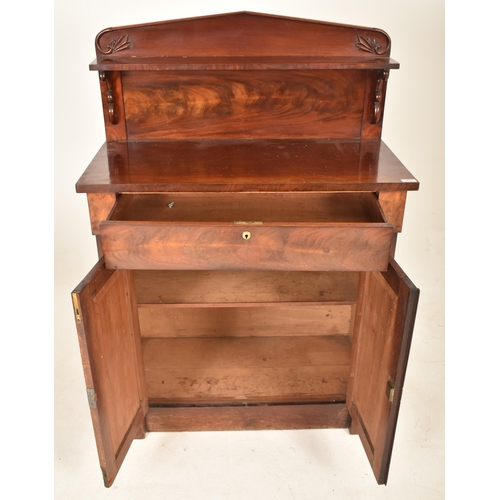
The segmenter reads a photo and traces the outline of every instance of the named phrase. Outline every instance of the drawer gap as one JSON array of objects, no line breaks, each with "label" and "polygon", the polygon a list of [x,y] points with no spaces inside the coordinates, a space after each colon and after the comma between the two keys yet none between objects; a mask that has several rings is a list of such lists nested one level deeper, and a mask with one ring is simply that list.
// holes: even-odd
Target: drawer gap
[{"label": "drawer gap", "polygon": [[124,194],[118,198],[116,205],[109,218],[114,221],[127,221],[195,223],[203,222],[232,223],[243,221],[269,223],[381,223],[385,222],[375,195],[369,192],[333,193],[172,193],[150,194]]}]

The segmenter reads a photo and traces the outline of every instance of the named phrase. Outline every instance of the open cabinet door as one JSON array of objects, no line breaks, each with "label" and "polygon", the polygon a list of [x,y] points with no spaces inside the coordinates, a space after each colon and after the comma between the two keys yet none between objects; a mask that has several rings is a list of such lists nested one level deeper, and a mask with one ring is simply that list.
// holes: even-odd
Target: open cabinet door
[{"label": "open cabinet door", "polygon": [[72,297],[83,365],[89,403],[100,462],[105,486],[109,487],[113,482],[133,439],[137,437],[144,437],[144,420],[147,404],[137,311],[133,277],[130,271],[124,270],[113,271],[105,268],[102,259],[73,292]]},{"label": "open cabinet door", "polygon": [[405,374],[409,353],[419,294],[418,290],[395,262],[391,258],[387,272],[366,272],[361,275],[352,350],[351,382],[347,397],[348,409],[352,419],[350,432],[359,435],[378,483],[386,484],[387,480]]}]

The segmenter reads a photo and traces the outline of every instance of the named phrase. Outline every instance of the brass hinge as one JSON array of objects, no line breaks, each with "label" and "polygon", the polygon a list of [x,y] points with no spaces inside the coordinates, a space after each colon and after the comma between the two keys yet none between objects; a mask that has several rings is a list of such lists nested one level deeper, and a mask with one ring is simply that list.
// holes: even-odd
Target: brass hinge
[{"label": "brass hinge", "polygon": [[92,389],[87,389],[87,396],[90,409],[91,408],[95,408],[97,407],[96,402],[95,391]]},{"label": "brass hinge", "polygon": [[72,299],[75,316],[76,322],[79,323],[82,321],[78,303],[78,297],[76,292],[73,292],[72,295]]},{"label": "brass hinge", "polygon": [[394,397],[395,387],[395,383],[393,380],[389,380],[387,383],[386,388],[386,394],[388,399],[390,403],[393,403]]}]

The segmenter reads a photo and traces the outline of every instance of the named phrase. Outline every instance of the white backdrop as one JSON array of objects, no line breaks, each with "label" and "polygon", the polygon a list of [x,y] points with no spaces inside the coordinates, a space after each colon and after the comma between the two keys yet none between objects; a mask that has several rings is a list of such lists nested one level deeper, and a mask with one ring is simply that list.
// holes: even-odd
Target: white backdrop
[{"label": "white backdrop", "polygon": [[[225,0],[172,2],[148,0],[55,1],[54,133],[55,137],[54,229],[55,281],[55,486],[57,499],[140,498],[204,499],[208,498],[275,499],[367,498],[436,500],[444,497],[444,115],[444,2],[440,0],[367,0],[251,1]],[[88,410],[69,293],[98,260],[94,240],[91,234],[85,195],[77,195],[73,186],[105,139],[97,73],[88,71],[88,65],[94,58],[94,37],[101,29],[109,27],[244,10],[381,28],[392,37],[392,56],[402,67],[391,72],[385,109],[383,139],[421,183],[420,191],[409,193],[403,231],[398,240],[397,261],[422,291],[388,487],[376,486],[361,450],[344,431],[299,432],[295,434],[255,433],[225,434],[223,438],[198,434],[170,437],[151,435],[128,456],[112,490],[103,489]],[[234,459],[217,466],[209,452],[223,439]],[[339,463],[314,453],[314,444],[339,458]],[[260,443],[261,456],[252,455],[250,443]],[[183,445],[193,451],[187,460]],[[312,443],[312,450],[296,443]]]}]

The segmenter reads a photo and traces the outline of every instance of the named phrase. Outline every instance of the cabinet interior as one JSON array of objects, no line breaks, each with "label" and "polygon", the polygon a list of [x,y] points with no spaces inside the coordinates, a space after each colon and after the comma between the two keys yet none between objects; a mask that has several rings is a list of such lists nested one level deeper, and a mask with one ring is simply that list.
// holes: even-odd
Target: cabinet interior
[{"label": "cabinet interior", "polygon": [[369,192],[347,193],[172,193],[150,194],[123,194],[118,196],[116,206],[108,219],[118,221],[131,221],[230,222],[239,221],[329,223],[336,222],[361,223],[381,223],[385,222],[375,194]]},{"label": "cabinet interior", "polygon": [[243,405],[248,404],[345,402],[349,375],[352,334],[359,273],[351,272],[208,271],[134,271],[147,394],[150,406]]}]

